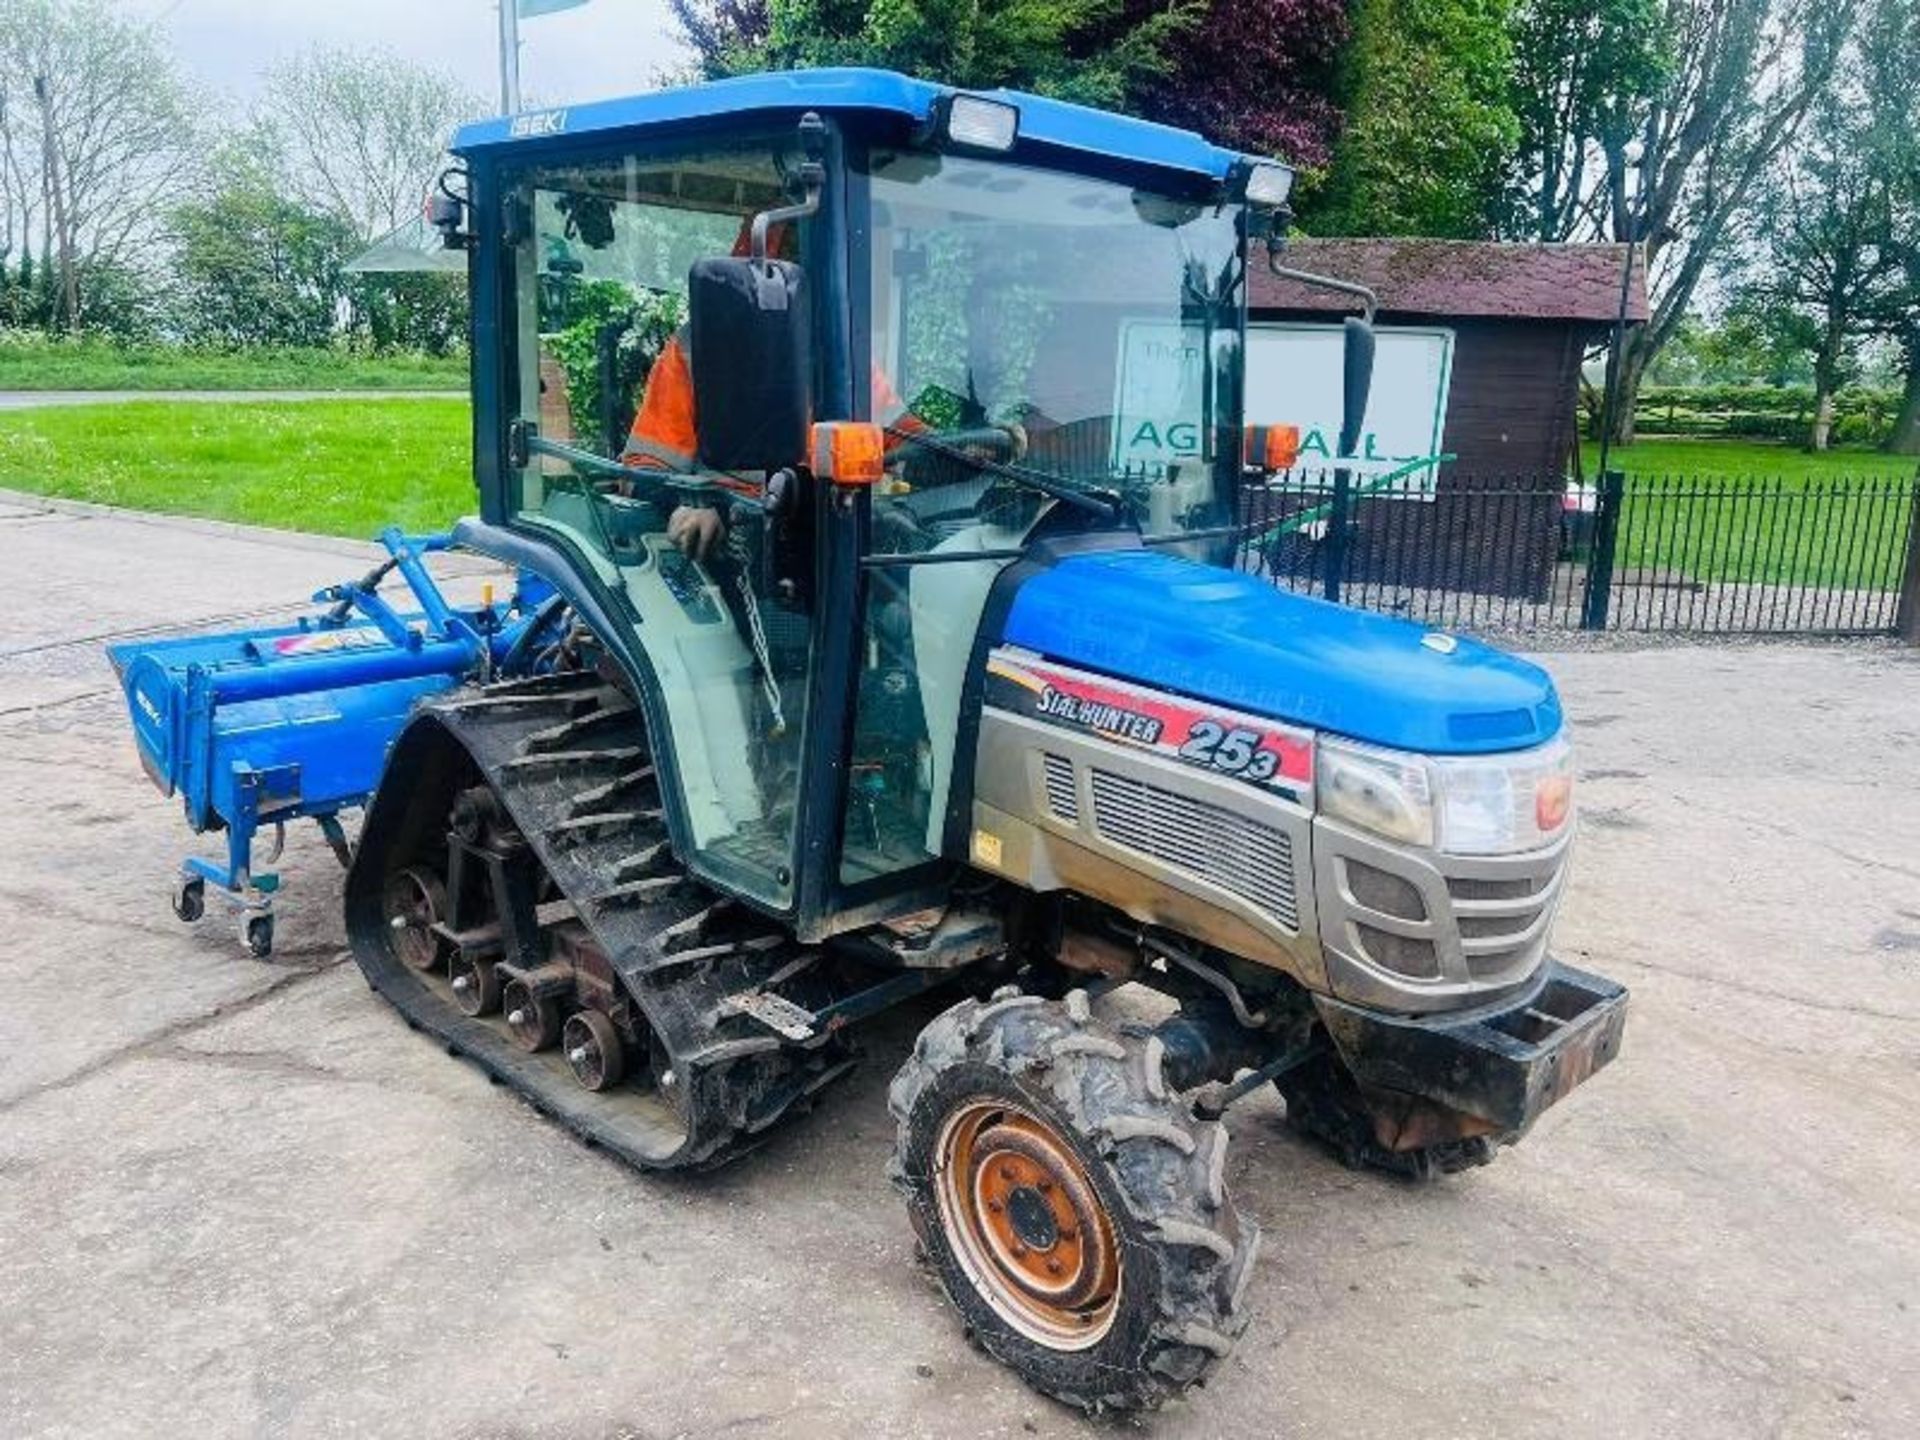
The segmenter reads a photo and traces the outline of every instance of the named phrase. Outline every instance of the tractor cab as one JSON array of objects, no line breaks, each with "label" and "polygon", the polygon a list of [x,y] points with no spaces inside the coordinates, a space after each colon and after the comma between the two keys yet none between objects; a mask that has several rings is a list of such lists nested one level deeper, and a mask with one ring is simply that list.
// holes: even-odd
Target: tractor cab
[{"label": "tractor cab", "polygon": [[824,934],[852,915],[911,907],[945,873],[956,751],[973,737],[964,702],[994,581],[1044,532],[1207,551],[1232,519],[1241,470],[1245,239],[1270,223],[1248,194],[1284,201],[1285,167],[1249,162],[1184,133],[1027,96],[962,94],[879,72],[818,71],[737,81],[488,123],[460,137],[473,211],[478,463],[485,519],[567,576],[633,673],[652,677],[645,703],[677,848],[710,880]]}]

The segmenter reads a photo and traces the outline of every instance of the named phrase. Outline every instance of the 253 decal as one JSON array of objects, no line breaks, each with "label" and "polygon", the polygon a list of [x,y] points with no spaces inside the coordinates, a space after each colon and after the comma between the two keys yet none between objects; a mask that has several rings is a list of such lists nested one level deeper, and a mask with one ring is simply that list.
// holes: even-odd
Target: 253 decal
[{"label": "253 decal", "polygon": [[1261,733],[1244,727],[1231,727],[1216,720],[1203,718],[1193,722],[1187,739],[1176,752],[1181,758],[1194,761],[1225,773],[1257,781],[1269,780],[1278,772],[1280,757],[1274,750],[1263,747]]}]

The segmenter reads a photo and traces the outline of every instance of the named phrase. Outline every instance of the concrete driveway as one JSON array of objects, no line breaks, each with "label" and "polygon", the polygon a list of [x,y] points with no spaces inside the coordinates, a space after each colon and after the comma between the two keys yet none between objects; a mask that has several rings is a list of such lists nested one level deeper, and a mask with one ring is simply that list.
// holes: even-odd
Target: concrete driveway
[{"label": "concrete driveway", "polygon": [[[884,1084],[924,1014],[895,1016],[869,1038],[872,1064],[819,1111],[731,1170],[697,1181],[638,1177],[583,1147],[405,1028],[342,959],[338,870],[311,826],[291,837],[277,953],[266,965],[246,958],[224,919],[184,928],[166,910],[168,877],[191,837],[139,771],[98,644],[135,627],[270,612],[364,566],[366,552],[310,539],[65,510],[0,498],[0,536],[14,603],[0,615],[0,1426],[5,1435],[1096,1435],[1110,1432],[1040,1399],[973,1351],[924,1273],[881,1169],[891,1141]],[[1208,1389],[1139,1428],[1159,1436],[1913,1436],[1920,1426],[1920,727],[1920,654],[1859,645],[1553,655],[1582,752],[1582,852],[1559,934],[1563,952],[1634,987],[1626,1055],[1490,1168],[1421,1189],[1349,1172],[1284,1131],[1269,1100],[1236,1115],[1231,1183],[1266,1231],[1253,1330]]]}]

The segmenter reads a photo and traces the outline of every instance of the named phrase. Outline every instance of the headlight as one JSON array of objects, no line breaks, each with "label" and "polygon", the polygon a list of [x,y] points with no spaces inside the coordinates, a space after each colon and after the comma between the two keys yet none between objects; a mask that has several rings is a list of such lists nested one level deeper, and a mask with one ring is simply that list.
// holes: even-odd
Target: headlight
[{"label": "headlight", "polygon": [[1434,843],[1434,817],[1428,773],[1421,757],[1344,742],[1323,739],[1317,746],[1316,787],[1323,812],[1390,839],[1425,847]]},{"label": "headlight", "polygon": [[1463,855],[1500,855],[1541,848],[1563,833],[1572,816],[1573,778],[1571,747],[1558,739],[1530,751],[1488,756],[1425,757],[1323,739],[1318,748],[1318,786],[1322,811],[1388,839]]}]

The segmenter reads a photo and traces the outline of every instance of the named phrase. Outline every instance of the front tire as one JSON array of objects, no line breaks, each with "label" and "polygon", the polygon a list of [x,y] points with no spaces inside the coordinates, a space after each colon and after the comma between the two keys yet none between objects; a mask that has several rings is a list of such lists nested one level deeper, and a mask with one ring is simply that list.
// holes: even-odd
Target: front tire
[{"label": "front tire", "polygon": [[1206,1378],[1247,1326],[1244,1296],[1258,1243],[1257,1226],[1241,1217],[1224,1190],[1225,1128],[1198,1120],[1164,1084],[1157,1048],[1092,1019],[1082,991],[1061,1003],[1001,991],[991,1002],[965,1001],[932,1021],[892,1085],[889,1100],[900,1130],[891,1176],[907,1198],[911,1220],[951,1300],[983,1347],[1043,1393],[1090,1411],[1151,1409]]}]

